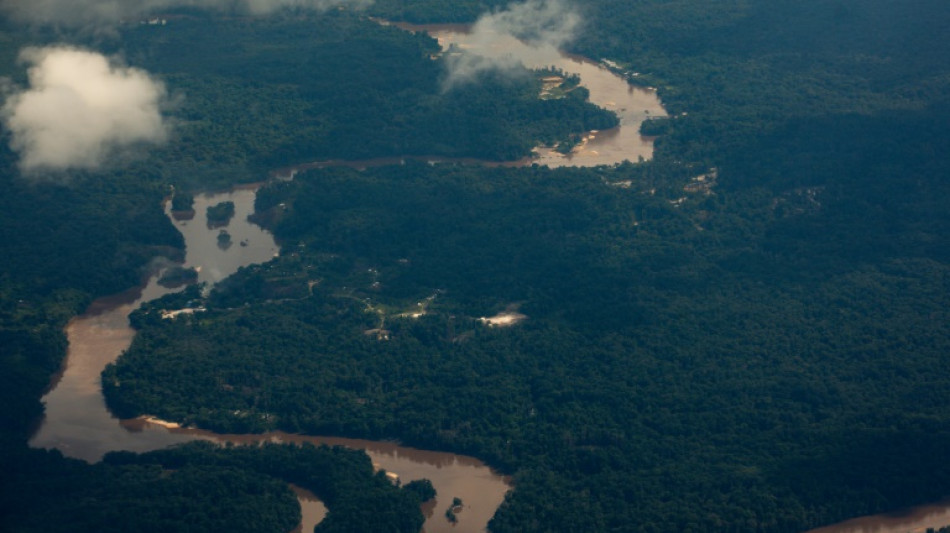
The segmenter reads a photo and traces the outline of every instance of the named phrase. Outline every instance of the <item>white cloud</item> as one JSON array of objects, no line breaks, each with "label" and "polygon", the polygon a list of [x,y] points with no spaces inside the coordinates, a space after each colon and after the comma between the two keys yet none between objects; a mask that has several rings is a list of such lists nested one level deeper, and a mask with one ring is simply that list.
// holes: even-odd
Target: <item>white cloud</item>
[{"label": "white cloud", "polygon": [[2,109],[3,122],[12,134],[11,147],[20,154],[20,168],[25,172],[40,170],[63,170],[73,168],[98,168],[109,158],[120,154],[123,150],[146,143],[157,144],[164,142],[167,136],[167,128],[160,111],[166,93],[163,84],[150,78],[145,71],[116,65],[99,53],[66,47],[28,48],[21,53],[21,59],[30,65],[28,71],[29,87],[9,95]]},{"label": "white cloud", "polygon": [[[529,0],[523,3],[509,5],[505,10],[486,14],[478,19],[464,39],[464,53],[449,55],[446,60],[448,75],[444,84],[445,88],[468,82],[480,73],[490,70],[514,72],[525,63],[536,63],[541,58],[557,58],[559,49],[573,38],[581,22],[579,14],[562,0]],[[517,39],[525,44],[513,43]]]}]

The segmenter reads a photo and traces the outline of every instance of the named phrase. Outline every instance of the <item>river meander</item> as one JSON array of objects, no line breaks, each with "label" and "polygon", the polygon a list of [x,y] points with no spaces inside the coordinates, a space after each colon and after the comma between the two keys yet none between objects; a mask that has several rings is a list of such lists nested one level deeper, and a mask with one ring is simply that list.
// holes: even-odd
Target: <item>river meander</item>
[{"label": "river meander", "polygon": [[598,106],[616,113],[621,124],[613,129],[588,133],[571,154],[563,155],[551,149],[542,148],[537,150],[538,156],[530,162],[551,166],[583,166],[612,165],[626,161],[651,160],[653,153],[653,139],[640,134],[639,127],[643,121],[667,115],[654,90],[635,87],[603,65],[582,57],[565,54],[550,47],[532,47],[509,35],[493,34],[489,38],[469,32],[467,27],[434,25],[428,26],[405,27],[425,31],[437,39],[444,50],[454,47],[464,52],[491,58],[513,58],[532,70],[554,66],[565,73],[579,75],[581,85],[589,90],[589,101]]},{"label": "river meander", "polygon": [[[328,437],[293,435],[277,432],[260,435],[222,435],[146,419],[118,420],[107,409],[101,392],[100,375],[105,366],[116,359],[130,344],[135,334],[129,323],[128,314],[142,303],[173,291],[158,284],[154,275],[145,286],[96,301],[84,314],[72,320],[67,327],[69,346],[65,368],[52,389],[43,399],[46,409],[45,417],[29,444],[33,447],[57,448],[66,455],[92,462],[100,460],[106,452],[121,450],[143,452],[197,439],[241,443],[272,441],[340,445],[364,450],[378,467],[396,474],[404,481],[427,477],[438,491],[437,502],[427,507],[426,531],[430,533],[445,531],[482,531],[510,488],[508,481],[475,458],[453,454],[412,449],[392,443]],[[171,219],[186,240],[186,266],[199,268],[199,281],[213,283],[225,278],[242,266],[269,261],[280,250],[271,235],[246,219],[252,211],[256,188],[240,188],[227,192],[195,197],[195,217],[188,220]],[[223,201],[235,202],[235,216],[225,228],[231,235],[233,244],[225,249],[217,245],[218,228],[208,228],[205,215],[207,207]],[[304,531],[309,531],[322,516],[322,504],[303,493],[298,493],[305,515]],[[466,505],[454,529],[438,511],[455,497],[461,498]]]},{"label": "river meander", "polygon": [[[45,417],[30,442],[31,447],[56,448],[68,456],[96,462],[107,452],[122,450],[144,452],[196,439],[249,442],[269,440],[339,444],[365,450],[379,467],[399,475],[403,481],[427,477],[438,491],[437,501],[425,507],[427,517],[425,528],[429,533],[483,531],[510,488],[508,481],[474,458],[452,454],[411,449],[389,443],[281,434],[253,435],[218,435],[200,430],[177,428],[145,419],[119,421],[107,409],[101,392],[100,375],[106,365],[115,360],[130,344],[135,333],[127,317],[139,305],[173,291],[158,284],[154,275],[145,286],[95,301],[84,314],[72,320],[67,327],[69,346],[64,369],[44,399]],[[624,80],[591,62],[563,56],[563,65],[546,56],[539,65],[530,61],[530,50],[514,39],[503,42],[530,67],[556,65],[564,71],[581,74],[581,83],[589,88],[592,101],[620,113],[621,126],[611,131],[588,133],[583,144],[568,157],[543,148],[538,158],[503,164],[513,165],[540,164],[583,166],[610,164],[652,157],[652,141],[639,135],[639,124],[648,114],[664,114],[655,93],[631,88]],[[199,269],[198,281],[214,284],[243,266],[266,262],[280,251],[271,235],[246,220],[252,211],[256,188],[238,188],[227,192],[195,197],[195,216],[190,219],[171,219],[186,241],[185,266]],[[226,228],[231,237],[231,247],[218,246],[218,228],[208,228],[205,215],[207,207],[227,200],[235,203],[235,215]],[[298,498],[304,511],[303,531],[310,531],[325,511],[314,497],[298,490]],[[440,28],[433,34],[446,47],[456,38],[462,47],[467,33]],[[456,496],[465,503],[453,526],[440,511]],[[398,160],[382,159],[356,163],[356,167],[398,163]]]},{"label": "river meander", "polygon": [[552,166],[585,166],[612,165],[628,161],[651,160],[653,153],[653,139],[640,134],[639,127],[644,120],[667,115],[658,98],[655,90],[635,87],[603,65],[585,58],[564,53],[549,47],[533,47],[509,35],[495,33],[488,36],[472,33],[470,27],[462,25],[420,25],[398,24],[399,27],[410,31],[424,31],[438,40],[445,53],[460,53],[453,50],[474,54],[495,60],[515,60],[531,69],[554,67],[568,74],[577,74],[580,78],[580,85],[588,89],[590,101],[600,107],[615,112],[620,120],[620,125],[614,129],[586,133],[583,141],[571,154],[563,155],[549,148],[538,148],[536,157],[524,162]]},{"label": "river meander", "polygon": [[[379,467],[399,475],[402,481],[428,477],[438,492],[438,501],[425,507],[427,532],[482,532],[510,488],[508,480],[474,458],[454,454],[405,448],[394,443],[272,433],[261,435],[221,435],[144,419],[118,420],[106,408],[100,386],[100,372],[129,346],[136,332],[129,325],[128,314],[141,304],[176,290],[161,287],[154,275],[144,286],[95,301],[84,314],[72,320],[67,327],[69,346],[65,367],[44,399],[45,417],[30,442],[30,446],[59,449],[64,455],[97,462],[106,452],[124,450],[143,452],[197,439],[249,443],[267,441],[337,444],[365,450]],[[592,102],[618,113],[621,125],[613,130],[588,133],[580,146],[567,157],[548,149],[538,149],[538,157],[511,163],[479,163],[516,165],[583,166],[607,165],[652,158],[653,140],[639,135],[639,125],[644,119],[666,115],[654,91],[635,88],[601,65],[582,58],[540,52],[503,35],[486,47],[484,41],[475,42],[465,28],[449,26],[403,26],[406,30],[430,32],[446,50],[450,45],[479,54],[513,54],[529,68],[554,66],[566,72],[579,74]],[[195,197],[196,216],[189,220],[172,220],[186,240],[186,266],[200,268],[198,281],[212,283],[222,280],[242,266],[266,262],[280,252],[271,235],[246,219],[252,211],[256,188],[248,187]],[[902,533],[950,524],[950,501],[896,513],[861,518],[817,530],[813,533]],[[225,249],[217,245],[218,229],[207,228],[205,208],[223,201],[235,202],[235,215],[227,227],[233,244]],[[302,531],[311,531],[327,510],[310,493],[294,487],[304,512]],[[465,506],[454,526],[441,514],[454,496],[461,498]],[[398,158],[347,163],[359,167],[398,163]],[[299,167],[325,166],[340,162],[323,162]],[[295,168],[277,172],[292,175]]]}]

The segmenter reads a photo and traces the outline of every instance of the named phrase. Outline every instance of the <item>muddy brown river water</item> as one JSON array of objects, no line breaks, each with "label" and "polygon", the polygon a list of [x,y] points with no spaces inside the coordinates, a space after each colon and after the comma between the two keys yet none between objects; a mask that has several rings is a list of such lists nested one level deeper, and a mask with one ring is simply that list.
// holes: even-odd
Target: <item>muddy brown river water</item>
[{"label": "muddy brown river water", "polygon": [[[483,531],[511,487],[508,480],[473,457],[401,447],[396,443],[272,433],[261,435],[223,435],[148,419],[118,420],[107,410],[101,393],[100,373],[129,346],[135,333],[129,324],[128,315],[142,303],[176,290],[161,287],[154,276],[145,286],[99,300],[67,326],[69,349],[63,371],[43,400],[46,410],[44,419],[29,443],[32,447],[57,448],[66,455],[94,462],[110,451],[125,450],[143,452],[197,439],[248,443],[265,441],[337,444],[365,450],[377,466],[398,475],[403,482],[426,477],[436,486],[438,501],[425,507],[427,533],[451,532],[460,533]],[[463,26],[403,26],[410,31],[428,31],[446,48],[453,45],[472,53],[514,55],[528,67],[554,66],[566,72],[579,74],[594,103],[618,113],[621,125],[613,130],[587,133],[584,142],[567,157],[547,149],[539,149],[537,158],[505,165],[545,164],[551,166],[591,166],[652,158],[653,140],[639,135],[639,124],[650,117],[666,115],[654,91],[630,87],[627,82],[595,62],[546,50],[535,50],[505,35],[489,42],[473,38]],[[222,280],[243,266],[266,262],[280,252],[271,235],[246,219],[252,211],[256,188],[249,187],[195,197],[196,216],[189,220],[172,220],[186,240],[186,266],[199,268],[199,281],[213,283]],[[866,517],[812,531],[816,533],[902,533],[950,524],[950,500],[937,504],[917,507],[904,512]],[[225,228],[231,236],[231,247],[218,246],[218,228],[209,229],[204,215],[207,207],[223,201],[235,202],[235,216]],[[322,503],[309,492],[293,486],[305,516],[299,531],[311,531],[327,512]],[[442,513],[455,496],[465,502],[456,524],[450,524]],[[399,160],[383,159],[354,163],[350,166],[372,166],[395,163]],[[281,170],[275,174],[292,176],[295,170],[331,164],[326,162]]]},{"label": "muddy brown river water", "polygon": [[[378,467],[396,474],[405,482],[421,478],[429,478],[438,492],[437,501],[427,508],[429,516],[425,525],[427,533],[482,531],[510,488],[509,481],[475,458],[448,453],[419,450],[400,446],[394,443],[276,433],[257,435],[222,435],[147,419],[117,420],[107,409],[101,392],[100,375],[105,366],[116,359],[130,344],[135,333],[129,323],[128,314],[142,303],[173,291],[157,284],[157,277],[152,277],[146,286],[96,301],[87,312],[71,321],[67,328],[69,347],[65,369],[52,389],[43,399],[46,409],[44,420],[30,442],[31,447],[57,448],[66,455],[92,462],[100,460],[106,452],[121,450],[143,452],[197,439],[221,442],[250,443],[268,441],[340,445],[364,450]],[[186,240],[186,266],[199,268],[199,281],[213,283],[225,278],[242,266],[269,261],[279,250],[271,235],[246,220],[252,211],[256,188],[244,188],[227,192],[200,196],[195,199],[196,216],[189,220],[172,220]],[[235,216],[225,228],[231,235],[233,244],[225,250],[216,244],[219,228],[209,229],[205,217],[207,207],[223,201],[235,202]],[[326,511],[313,495],[302,491],[297,493],[304,512],[303,531],[310,531]],[[455,497],[461,498],[465,505],[454,528],[439,510]]]},{"label": "muddy brown river water", "polygon": [[501,34],[488,35],[471,33],[470,27],[462,25],[419,25],[399,24],[398,26],[409,31],[424,31],[436,39],[448,54],[453,49],[497,60],[515,60],[532,69],[554,67],[568,74],[577,74],[580,78],[580,85],[588,89],[590,101],[598,106],[616,112],[621,124],[615,128],[586,134],[582,143],[570,154],[563,155],[551,149],[539,148],[537,157],[526,162],[554,167],[612,165],[627,161],[650,160],[653,154],[653,138],[639,134],[640,123],[651,118],[668,116],[654,89],[636,88],[603,65],[585,58],[564,53],[549,47],[533,47],[509,35]]}]

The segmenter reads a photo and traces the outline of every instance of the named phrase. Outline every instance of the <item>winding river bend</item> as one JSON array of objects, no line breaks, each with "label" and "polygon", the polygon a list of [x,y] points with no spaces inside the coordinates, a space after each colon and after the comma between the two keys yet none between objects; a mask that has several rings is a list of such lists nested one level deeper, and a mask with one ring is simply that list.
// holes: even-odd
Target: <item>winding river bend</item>
[{"label": "winding river bend", "polygon": [[[128,315],[141,304],[173,291],[158,284],[156,275],[143,286],[95,301],[84,314],[72,320],[66,328],[69,345],[65,368],[43,400],[46,415],[30,442],[32,447],[56,448],[66,455],[92,462],[109,452],[123,450],[143,452],[197,439],[225,442],[257,442],[263,440],[339,444],[367,451],[374,463],[406,481],[425,477],[433,483],[441,500],[425,507],[427,533],[450,531],[458,533],[483,531],[510,488],[509,482],[476,459],[453,454],[410,449],[390,443],[272,433],[263,435],[220,435],[148,419],[118,420],[107,409],[101,392],[100,373],[129,346],[135,333],[129,324]],[[592,62],[558,54],[541,56],[515,39],[503,38],[496,46],[480,49],[467,42],[468,32],[434,27],[430,31],[446,48],[453,43],[480,54],[513,53],[529,67],[556,66],[566,72],[581,74],[581,84],[589,89],[592,102],[618,112],[622,125],[607,132],[588,132],[583,143],[567,157],[542,148],[539,158],[506,163],[513,166],[539,163],[554,166],[590,166],[648,159],[652,156],[652,140],[639,135],[639,123],[649,115],[665,114],[654,93],[629,87],[626,81]],[[256,188],[247,187],[196,197],[194,219],[171,220],[186,239],[186,266],[199,269],[199,282],[216,283],[246,265],[266,262],[280,252],[271,235],[246,220],[252,211]],[[236,246],[218,247],[218,228],[209,229],[205,217],[206,207],[228,200],[235,203],[235,216],[226,228]],[[321,503],[307,492],[295,487],[305,518],[300,530],[309,532],[326,512]],[[456,524],[450,524],[440,512],[454,496],[465,502]],[[382,159],[348,163],[352,166],[373,166],[400,162]],[[293,174],[295,169],[285,169],[277,174]],[[325,166],[321,163],[299,167]]]},{"label": "winding river bend", "polygon": [[535,163],[552,167],[612,165],[627,161],[650,160],[653,154],[653,138],[641,135],[638,129],[641,123],[654,117],[667,117],[654,89],[636,88],[604,65],[585,58],[564,53],[548,46],[533,47],[510,35],[495,33],[473,32],[470,25],[416,25],[400,23],[396,26],[409,31],[427,33],[438,40],[444,52],[448,54],[468,53],[503,62],[516,61],[531,69],[554,67],[568,74],[577,74],[580,78],[580,85],[588,89],[590,101],[598,106],[616,113],[621,125],[610,130],[587,132],[582,143],[566,156],[548,148],[536,149],[537,157],[522,161],[521,165]]},{"label": "winding river bend", "polygon": [[554,67],[566,73],[579,75],[582,86],[588,89],[590,101],[598,106],[616,113],[620,121],[620,126],[607,130],[587,133],[583,142],[566,156],[544,147],[537,150],[538,156],[528,162],[554,167],[561,166],[585,166],[612,165],[626,161],[651,160],[653,153],[653,138],[640,135],[639,128],[641,123],[654,117],[663,117],[667,115],[658,98],[655,90],[635,87],[603,65],[582,57],[566,54],[548,46],[533,47],[507,34],[472,32],[470,27],[455,25],[431,25],[415,26],[402,24],[402,28],[412,31],[424,31],[437,39],[446,53],[469,53],[497,60],[515,60],[532,69]]},{"label": "winding river bend", "polygon": [[[482,531],[510,488],[508,480],[474,458],[454,454],[413,449],[391,443],[339,438],[294,435],[277,432],[260,435],[226,435],[186,428],[146,418],[119,421],[107,409],[101,392],[100,375],[105,366],[116,359],[130,344],[135,334],[129,323],[128,314],[142,303],[173,291],[158,284],[154,275],[144,287],[98,300],[82,315],[71,321],[67,327],[69,347],[65,369],[53,388],[43,399],[46,409],[45,417],[29,444],[34,447],[56,448],[68,456],[94,462],[110,451],[125,450],[143,452],[197,439],[219,442],[251,443],[265,441],[341,445],[366,451],[375,464],[407,481],[427,477],[438,491],[438,501],[424,509],[427,513],[426,531],[430,533]],[[186,240],[186,266],[199,268],[199,281],[214,283],[232,274],[241,266],[268,261],[280,251],[271,235],[246,220],[253,210],[256,188],[241,188],[226,192],[195,197],[196,216],[189,220],[172,220]],[[223,201],[235,202],[235,216],[226,228],[236,244],[225,249],[217,245],[218,228],[210,229],[206,222],[206,208]],[[296,491],[304,513],[303,531],[310,531],[326,512],[321,503],[305,491]],[[453,497],[460,497],[465,504],[454,529],[438,510],[446,507]]]},{"label": "winding river bend", "polygon": [[[430,533],[442,531],[483,531],[511,485],[475,458],[417,450],[386,443],[279,434],[245,436],[223,435],[183,428],[147,419],[118,421],[106,408],[100,385],[100,372],[128,347],[134,336],[127,315],[141,304],[173,291],[158,284],[155,276],[145,286],[99,300],[66,327],[69,346],[65,367],[51,391],[44,397],[45,417],[30,442],[30,446],[60,449],[65,455],[94,462],[110,451],[124,450],[144,452],[195,439],[249,442],[264,439],[339,444],[366,450],[377,465],[406,479],[429,478],[442,499],[461,498],[465,505],[454,527],[429,505],[425,529]],[[579,74],[594,103],[618,112],[622,125],[609,131],[588,133],[580,146],[567,157],[542,148],[539,157],[506,164],[515,165],[533,164],[591,166],[652,157],[652,140],[638,135],[639,123],[647,116],[665,114],[654,93],[631,88],[622,78],[589,61],[556,54],[541,54],[512,38],[500,36],[496,45],[479,48],[470,43],[470,33],[432,26],[429,30],[445,48],[455,44],[480,55],[515,54],[527,67],[556,66],[566,72]],[[242,266],[266,262],[280,251],[271,235],[246,220],[252,209],[256,188],[238,188],[228,192],[196,197],[194,219],[173,221],[186,240],[186,267],[199,268],[199,281],[213,283],[222,280]],[[237,244],[224,249],[217,245],[218,229],[207,228],[205,208],[223,201],[234,201],[236,214],[226,229]],[[302,491],[297,492],[306,517],[302,529],[307,532],[323,515],[322,504]],[[349,164],[359,166],[392,164],[400,161],[383,159]],[[294,168],[279,173],[293,174]]]},{"label": "winding river bend", "polygon": [[[69,346],[65,368],[44,400],[46,416],[30,441],[30,446],[58,449],[67,456],[98,462],[106,452],[124,450],[143,452],[197,439],[247,443],[266,441],[338,444],[367,451],[374,463],[406,481],[425,477],[432,481],[439,494],[438,501],[426,507],[426,532],[482,532],[511,487],[507,480],[476,459],[460,455],[407,448],[392,443],[337,438],[294,435],[276,432],[262,435],[222,435],[147,419],[118,420],[107,411],[101,391],[100,372],[129,346],[135,333],[129,324],[128,314],[142,303],[174,291],[159,285],[155,276],[144,286],[98,300],[67,326]],[[566,72],[579,74],[592,102],[618,113],[620,126],[611,130],[588,133],[580,147],[566,156],[547,149],[539,149],[537,158],[502,164],[515,166],[536,163],[552,166],[595,166],[652,158],[653,140],[639,135],[639,124],[650,117],[666,115],[654,91],[634,88],[601,65],[585,59],[533,49],[505,35],[489,41],[474,37],[463,26],[402,26],[405,30],[429,32],[447,49],[451,46],[484,55],[514,55],[528,67],[554,66]],[[257,189],[250,187],[196,197],[196,217],[190,220],[172,220],[186,240],[186,266],[200,267],[199,282],[219,282],[242,266],[265,262],[280,252],[271,235],[247,221]],[[817,530],[812,533],[902,533],[950,524],[950,500],[901,512],[860,518]],[[223,249],[217,245],[218,229],[208,229],[204,216],[206,207],[224,201],[234,201],[236,212],[227,229],[236,245]],[[308,492],[294,486],[305,518],[298,530],[308,532],[327,513],[321,502]],[[441,514],[453,497],[460,497],[466,504],[453,527]],[[343,163],[358,167],[398,164],[398,158]],[[342,162],[323,162],[299,167],[326,166]],[[294,168],[276,172],[292,176]]]}]

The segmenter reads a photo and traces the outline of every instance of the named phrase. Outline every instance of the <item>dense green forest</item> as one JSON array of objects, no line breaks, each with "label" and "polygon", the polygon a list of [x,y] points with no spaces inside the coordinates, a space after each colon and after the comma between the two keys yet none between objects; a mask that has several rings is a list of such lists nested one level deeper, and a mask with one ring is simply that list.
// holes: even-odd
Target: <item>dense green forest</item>
[{"label": "dense green forest", "polygon": [[[201,317],[160,320],[156,310],[186,304],[182,296],[155,303],[132,317],[141,332],[130,351],[103,376],[108,401],[119,415],[149,414],[227,431],[287,430],[399,439],[410,444],[473,454],[514,475],[514,489],[491,524],[492,531],[796,531],[854,516],[942,498],[950,486],[947,389],[950,174],[950,6],[939,0],[758,0],[735,2],[593,0],[574,7],[585,21],[570,50],[615,62],[633,84],[655,86],[673,118],[660,124],[655,161],[592,169],[502,169],[414,164],[367,170],[319,169],[261,190],[258,217],[282,239],[283,255],[269,264],[246,269],[211,292]],[[334,532],[374,518],[418,530],[418,495],[383,483],[361,454],[327,449],[213,449],[201,444],[139,456],[121,453],[92,466],[23,445],[41,409],[38,399],[64,357],[63,325],[92,299],[136,284],[154,255],[180,256],[181,241],[159,206],[172,185],[192,191],[260,179],[275,167],[316,159],[351,159],[412,154],[517,159],[536,145],[612,124],[612,116],[594,109],[581,97],[540,101],[537,75],[512,79],[494,74],[449,93],[440,89],[443,70],[435,41],[376,23],[346,9],[317,14],[294,10],[260,18],[171,10],[167,26],[129,24],[103,34],[2,24],[1,74],[25,83],[15,52],[22,46],[64,42],[113,53],[161,78],[175,101],[171,142],[121,166],[36,179],[21,178],[5,137],[0,158],[0,251],[0,359],[3,481],[0,485],[0,529],[130,530],[238,529],[286,531],[296,520],[287,480],[311,487],[332,509],[321,529]],[[418,22],[469,21],[504,2],[377,0],[368,13]],[[513,309],[529,318],[508,328],[490,327],[478,318]],[[221,509],[249,508],[248,514],[212,515]],[[388,341],[365,332],[386,329]]]},{"label": "dense green forest", "polygon": [[361,159],[411,155],[462,157],[508,160],[525,157],[540,143],[552,144],[582,131],[612,127],[617,117],[586,102],[583,91],[570,93],[568,98],[542,101],[540,76],[502,77],[487,72],[479,82],[444,91],[440,85],[446,71],[437,41],[423,34],[414,34],[346,12],[335,11],[319,15],[295,13],[263,19],[223,19],[192,14],[179,16],[166,26],[133,26],[124,30],[119,50],[137,65],[163,77],[173,94],[185,95],[175,115],[182,123],[178,141],[152,159],[169,174],[205,188],[212,177],[200,173],[251,173],[252,178],[229,175],[221,183],[257,179],[274,168],[321,159]]},{"label": "dense green forest", "polygon": [[[158,302],[135,317],[141,331],[130,351],[103,377],[109,403],[119,414],[149,413],[227,432],[271,429],[400,439],[410,444],[472,453],[515,474],[516,489],[493,523],[493,531],[568,524],[567,529],[756,529],[793,531],[852,515],[941,497],[950,471],[922,458],[945,457],[947,403],[937,391],[922,397],[921,383],[945,383],[947,267],[918,244],[920,231],[936,231],[929,220],[891,229],[891,246],[874,246],[882,232],[866,231],[867,243],[854,234],[844,251],[834,230],[798,235],[800,225],[836,228],[848,224],[872,226],[866,216],[834,212],[849,201],[879,203],[895,194],[848,190],[845,199],[823,193],[819,210],[808,196],[735,193],[733,206],[703,195],[679,206],[646,193],[661,163],[606,170],[606,176],[633,180],[639,187],[611,187],[590,171],[509,170],[413,165],[359,171],[336,169],[316,171],[261,192],[259,207],[290,205],[274,228],[288,252],[268,265],[247,269],[214,290],[201,317],[168,321],[157,314],[175,302]],[[484,325],[476,319],[502,310],[516,302],[528,321],[505,329]],[[432,295],[421,318],[407,317]],[[365,332],[387,329],[387,341]],[[927,196],[939,195],[939,183],[929,185]],[[801,252],[805,238],[817,257]]]},{"label": "dense green forest", "polygon": [[0,329],[3,365],[1,394],[5,408],[1,411],[3,435],[22,437],[41,412],[37,399],[59,367],[66,347],[66,339],[62,330],[69,318],[82,311],[94,296],[115,293],[139,283],[150,260],[158,254],[174,257],[181,255],[182,238],[170,224],[158,205],[162,191],[145,180],[134,179],[122,172],[107,176],[71,176],[69,186],[54,182],[28,182],[17,177],[10,152],[3,146],[1,178],[3,193],[0,197],[0,241],[5,259],[0,265]]},{"label": "dense green forest", "polygon": [[[215,445],[203,441],[141,455],[119,452],[108,455],[104,460],[106,466],[155,466],[178,473],[195,467],[227,472],[234,471],[254,473],[267,479],[279,479],[286,493],[288,482],[310,490],[326,503],[330,511],[315,531],[319,533],[336,533],[355,531],[382,531],[403,532],[420,531],[423,521],[420,503],[435,496],[430,483],[411,482],[400,488],[387,479],[385,471],[374,472],[374,467],[365,453],[340,447],[314,446],[307,444],[301,446],[266,443],[258,446],[230,446],[223,450]],[[258,514],[252,504],[243,510],[243,529],[262,532],[266,528],[277,528],[278,524],[267,522],[273,518]],[[287,532],[300,522],[285,522],[278,525]],[[213,521],[209,530],[220,531],[224,524]],[[223,509],[211,502],[211,508],[234,514],[234,509]],[[282,518],[295,516],[285,511]]]},{"label": "dense green forest", "polygon": [[[162,212],[160,200],[176,186],[174,209],[190,209],[190,191],[262,179],[275,167],[314,159],[406,155],[478,156],[501,159],[524,157],[539,143],[553,143],[574,133],[615,124],[616,117],[585,102],[582,91],[567,99],[538,100],[541,85],[537,77],[484,80],[488,91],[441,92],[438,47],[433,39],[380,25],[349,12],[284,14],[268,18],[219,18],[194,10],[174,14],[174,24],[160,27],[127,23],[108,35],[47,28],[26,28],[2,21],[3,52],[0,67],[14,85],[28,83],[16,54],[21,47],[63,43],[117,54],[161,79],[172,99],[173,135],[168,144],[99,169],[20,175],[8,132],[4,131],[0,177],[4,192],[0,200],[0,245],[7,260],[0,267],[3,403],[3,462],[23,475],[7,477],[3,487],[4,530],[35,527],[22,520],[31,515],[91,530],[112,519],[103,512],[122,505],[128,487],[114,480],[133,474],[102,465],[93,470],[51,454],[20,449],[42,411],[38,399],[61,364],[67,343],[62,328],[95,297],[115,293],[141,283],[154,256],[181,258],[182,240]],[[271,491],[264,482],[202,469],[189,474],[188,484],[171,483],[159,489],[173,509],[175,491],[184,493],[197,483],[248,485],[232,504],[255,491]],[[72,503],[39,502],[42,493],[56,483],[79,495],[91,490],[104,491],[102,508],[70,507]],[[143,527],[155,514],[133,513],[132,522],[117,522],[114,528]],[[371,522],[337,513],[326,528]],[[286,506],[268,511],[276,531],[286,525]],[[187,495],[197,506],[228,505]],[[165,530],[181,529],[159,521],[147,527]],[[44,480],[19,486],[32,473]],[[146,497],[138,491],[127,500]],[[219,218],[230,217],[225,205]]]},{"label": "dense green forest", "polygon": [[3,498],[3,526],[5,531],[155,531],[190,531],[201,532],[232,531],[288,533],[301,522],[299,508],[288,482],[309,489],[320,497],[331,511],[319,526],[318,532],[365,531],[418,532],[424,519],[419,507],[427,493],[418,491],[412,482],[401,489],[392,484],[382,471],[376,473],[364,452],[338,448],[270,444],[221,448],[208,443],[198,442],[142,455],[125,452],[112,453],[93,466],[45,452],[18,453],[13,457],[4,456],[5,485],[17,488]]},{"label": "dense green forest", "polygon": [[[361,451],[280,451],[280,458],[261,456],[256,460],[282,461],[286,470],[243,465],[214,465],[234,452],[203,450],[201,456],[176,465],[149,458],[129,458],[92,465],[63,457],[58,451],[31,450],[25,444],[43,411],[39,398],[62,363],[66,348],[64,328],[69,319],[83,310],[94,296],[114,293],[140,283],[151,259],[157,255],[181,257],[182,240],[161,211],[160,202],[164,188],[117,171],[114,175],[72,176],[69,183],[25,181],[17,176],[7,155],[7,171],[3,173],[2,243],[6,258],[0,271],[0,366],[0,401],[0,469],[5,473],[0,488],[0,531],[237,531],[286,533],[299,523],[299,508],[286,483],[296,483],[318,493],[331,510],[320,531],[348,531],[365,524],[366,530],[418,531],[422,518],[417,497],[399,490],[373,472],[368,459]],[[328,466],[307,470],[306,465],[315,461]]]}]

